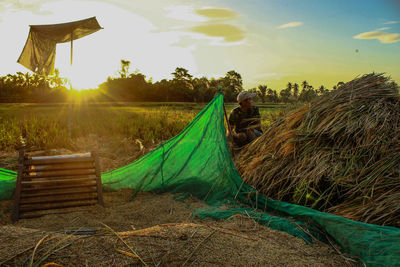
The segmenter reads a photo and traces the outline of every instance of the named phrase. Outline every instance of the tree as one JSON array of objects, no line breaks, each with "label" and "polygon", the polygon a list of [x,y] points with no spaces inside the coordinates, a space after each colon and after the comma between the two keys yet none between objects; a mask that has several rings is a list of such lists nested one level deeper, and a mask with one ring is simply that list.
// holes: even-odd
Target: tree
[{"label": "tree", "polygon": [[267,85],[259,85],[258,88],[259,89],[259,93],[258,94],[262,101],[262,103],[265,103],[266,94],[267,90]]},{"label": "tree", "polygon": [[127,78],[129,71],[130,63],[131,63],[130,61],[121,59],[121,70],[119,72],[121,78]]},{"label": "tree", "polygon": [[299,95],[299,85],[296,83],[294,83],[293,88],[293,96],[295,99],[296,100],[298,99]]},{"label": "tree", "polygon": [[280,95],[282,103],[283,102],[288,103],[291,95],[291,93],[289,89],[290,88],[286,88],[286,89],[280,91]]},{"label": "tree", "polygon": [[190,72],[186,69],[181,67],[176,67],[175,72],[171,73],[174,77],[172,81],[173,86],[172,90],[168,90],[169,94],[173,91],[175,92],[175,96],[178,97],[179,101],[195,101],[194,90],[194,86],[192,82],[193,80],[192,81],[193,76],[188,73]]},{"label": "tree", "polygon": [[290,82],[288,82],[286,89],[291,96],[292,84],[291,82]]},{"label": "tree", "polygon": [[305,79],[302,83],[303,90],[306,90],[308,87],[308,83]]},{"label": "tree", "polygon": [[59,74],[59,69],[56,68],[54,71],[54,75],[50,76],[49,78],[49,82],[52,87],[58,88],[66,85],[66,80],[65,78],[61,78]]},{"label": "tree", "polygon": [[171,73],[174,77],[174,79],[179,80],[191,81],[193,76],[188,73],[190,72],[186,69],[181,67],[177,67],[175,70],[175,72]]},{"label": "tree", "polygon": [[64,101],[66,96],[65,89],[66,89],[62,84],[57,87],[55,81],[60,83],[63,79],[57,74],[57,79],[53,76],[47,77],[33,73],[26,73],[18,72],[15,74],[10,74],[0,77],[0,102],[51,102],[58,101],[56,102]]},{"label": "tree", "polygon": [[210,83],[206,77],[202,77],[200,78],[194,78],[192,81],[193,88],[194,94],[194,101],[197,102],[204,102],[205,100],[206,91],[210,88]]},{"label": "tree", "polygon": [[278,103],[279,102],[279,98],[277,93],[276,90],[273,90],[273,99],[274,101],[272,102]]},{"label": "tree", "polygon": [[231,71],[227,72],[224,78],[222,79],[224,94],[227,101],[233,101],[236,99],[236,95],[242,91],[243,89],[242,84],[243,84],[241,75],[232,69]]},{"label": "tree", "polygon": [[272,102],[274,102],[274,97],[273,99],[274,93],[274,91],[270,88],[267,89],[266,97],[267,101]]},{"label": "tree", "polygon": [[326,93],[324,92],[328,92],[327,91],[324,85],[321,85],[319,88],[317,93],[320,95],[322,95]]}]

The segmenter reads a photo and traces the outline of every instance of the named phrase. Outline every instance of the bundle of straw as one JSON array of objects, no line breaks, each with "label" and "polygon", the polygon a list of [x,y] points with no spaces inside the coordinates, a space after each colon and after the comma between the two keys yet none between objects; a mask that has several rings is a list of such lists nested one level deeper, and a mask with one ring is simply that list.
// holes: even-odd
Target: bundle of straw
[{"label": "bundle of straw", "polygon": [[400,227],[400,98],[398,85],[382,74],[371,73],[353,80],[307,105],[275,120],[262,136],[242,150],[239,156],[235,158],[235,163],[245,182],[271,198],[307,206],[363,222]]}]

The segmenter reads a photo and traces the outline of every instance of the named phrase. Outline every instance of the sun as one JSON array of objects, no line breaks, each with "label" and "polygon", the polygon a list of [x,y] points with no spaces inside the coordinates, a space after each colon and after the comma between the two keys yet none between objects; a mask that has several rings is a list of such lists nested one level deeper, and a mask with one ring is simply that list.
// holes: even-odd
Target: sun
[{"label": "sun", "polygon": [[[56,58],[55,67],[60,71],[60,76],[66,78],[72,89],[79,91],[90,89],[97,89],[98,85],[106,81],[107,75],[102,67],[91,55],[87,48],[83,47],[74,48],[75,49],[73,54],[72,65],[71,64],[71,59],[70,44],[58,44],[56,50],[57,48],[57,54]],[[83,51],[77,51],[78,49],[79,48]],[[105,65],[109,62],[104,62]]]},{"label": "sun", "polygon": [[106,80],[101,77],[96,77],[96,75],[91,74],[81,70],[78,68],[76,68],[76,71],[72,66],[72,70],[65,76],[67,79],[70,85],[74,90],[81,91],[91,89],[97,89],[100,83],[104,82]]},{"label": "sun", "polygon": [[60,71],[60,76],[66,79],[67,80],[66,85],[67,89],[72,89],[77,91],[81,91],[90,89],[94,89],[98,88],[98,83],[97,83],[89,78],[87,74],[83,73],[79,73],[79,71],[74,69],[70,67],[66,68],[62,68],[58,71]]}]

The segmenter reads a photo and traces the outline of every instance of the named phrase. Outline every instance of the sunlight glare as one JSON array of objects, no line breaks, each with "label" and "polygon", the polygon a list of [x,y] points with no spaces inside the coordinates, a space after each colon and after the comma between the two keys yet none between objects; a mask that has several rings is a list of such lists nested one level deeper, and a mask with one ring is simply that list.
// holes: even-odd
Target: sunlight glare
[{"label": "sunlight glare", "polygon": [[119,7],[102,3],[67,1],[59,1],[47,6],[48,10],[54,10],[55,14],[61,10],[65,11],[60,22],[72,21],[72,18],[81,19],[96,16],[99,23],[104,29],[84,37],[73,42],[73,63],[71,69],[70,62],[70,43],[57,44],[55,67],[59,69],[61,76],[66,77],[70,80],[73,88],[79,90],[97,88],[99,84],[105,82],[108,76],[117,77],[122,59],[131,61],[129,72],[132,73],[137,70],[155,81],[170,77],[177,66],[189,69],[191,73],[197,73],[197,65],[193,53],[196,48],[195,46],[177,46],[182,34],[178,31],[161,32],[149,19]]}]

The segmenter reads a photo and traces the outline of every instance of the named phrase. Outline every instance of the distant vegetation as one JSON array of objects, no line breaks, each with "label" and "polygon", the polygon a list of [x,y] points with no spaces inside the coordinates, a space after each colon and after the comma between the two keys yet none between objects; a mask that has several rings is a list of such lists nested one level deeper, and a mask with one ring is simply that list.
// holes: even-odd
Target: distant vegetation
[{"label": "distant vegetation", "polygon": [[[164,79],[155,83],[139,72],[129,73],[130,62],[126,60],[121,60],[121,69],[118,77],[110,77],[97,88],[73,93],[80,95],[83,100],[96,102],[113,101],[133,102],[137,101],[166,102],[210,102],[221,85],[226,102],[235,102],[237,94],[244,89],[241,75],[234,70],[228,71],[224,77],[207,79],[207,77],[195,78],[184,68],[179,67],[172,73],[173,78],[169,80]],[[43,103],[66,102],[68,98],[67,80],[59,76],[57,69],[55,75],[47,77],[32,73],[19,73],[0,76],[0,102],[9,103],[25,102],[30,103]],[[305,80],[301,85],[289,82],[283,90],[278,91],[263,84],[249,90],[257,93],[260,102],[281,103],[307,102],[329,91],[323,84],[319,88],[315,88]]]}]

